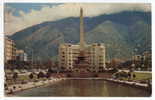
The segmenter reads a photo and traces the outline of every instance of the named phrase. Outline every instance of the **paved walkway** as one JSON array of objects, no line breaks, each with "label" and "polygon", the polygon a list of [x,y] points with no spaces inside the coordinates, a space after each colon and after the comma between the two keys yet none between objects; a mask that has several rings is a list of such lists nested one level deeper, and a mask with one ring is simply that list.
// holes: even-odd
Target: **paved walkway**
[{"label": "paved walkway", "polygon": [[20,84],[10,85],[6,91],[5,89],[5,93],[7,94],[11,94],[15,92],[22,91],[28,89],[30,89],[36,87],[48,85],[54,84],[62,80],[65,80],[65,78],[52,78],[50,79],[45,81],[33,82],[29,82],[26,84]]}]

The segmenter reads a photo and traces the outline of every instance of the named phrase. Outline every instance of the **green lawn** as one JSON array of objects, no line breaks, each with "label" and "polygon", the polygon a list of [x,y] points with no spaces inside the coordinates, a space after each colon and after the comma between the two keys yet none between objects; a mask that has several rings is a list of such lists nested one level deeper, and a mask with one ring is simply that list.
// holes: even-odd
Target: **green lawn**
[{"label": "green lawn", "polygon": [[29,76],[27,75],[19,75],[19,80],[29,80]]},{"label": "green lawn", "polygon": [[[121,78],[119,79],[126,80],[131,80],[136,81],[145,80],[152,79],[152,73],[148,73],[138,72],[132,72],[131,74],[131,78],[130,79],[126,78]],[[135,76],[137,77],[133,78],[133,74],[137,75]]]},{"label": "green lawn", "polygon": [[[17,81],[21,81],[19,82],[26,81],[31,81],[37,79],[37,76],[35,74],[32,80],[29,78],[29,75],[18,75]],[[14,84],[14,79],[11,79],[7,81],[7,84],[12,85],[10,84]]]},{"label": "green lawn", "polygon": [[144,73],[136,72],[132,72],[137,76],[133,79],[132,77],[133,80],[142,80],[151,79],[152,77],[152,73]]}]

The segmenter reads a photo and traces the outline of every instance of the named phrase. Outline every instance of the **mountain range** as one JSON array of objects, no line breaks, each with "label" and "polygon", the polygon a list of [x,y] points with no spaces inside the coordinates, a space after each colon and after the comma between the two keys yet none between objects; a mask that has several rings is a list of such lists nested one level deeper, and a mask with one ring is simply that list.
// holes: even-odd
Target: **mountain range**
[{"label": "mountain range", "polygon": [[[121,12],[112,14],[105,14],[94,17],[84,17],[84,23],[85,39],[88,44],[93,43],[104,43],[106,47],[106,57],[108,60],[114,58],[126,59],[131,58],[132,54],[140,54],[144,52],[145,51],[151,51],[151,12],[129,11],[125,11]],[[53,59],[57,58],[58,52],[58,48],[61,43],[68,43],[77,44],[79,41],[79,21],[80,21],[78,17],[68,17],[70,18],[60,19],[62,20],[44,22],[27,28],[13,34],[13,35],[9,37],[12,38],[15,42],[18,49],[23,49],[29,54],[27,55],[31,55],[31,50],[33,49],[34,58],[37,59],[47,60],[48,59]]]}]

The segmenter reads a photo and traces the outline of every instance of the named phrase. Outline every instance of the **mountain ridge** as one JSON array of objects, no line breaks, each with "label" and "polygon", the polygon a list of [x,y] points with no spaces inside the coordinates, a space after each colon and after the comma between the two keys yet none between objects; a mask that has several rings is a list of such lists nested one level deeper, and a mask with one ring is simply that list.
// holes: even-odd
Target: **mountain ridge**
[{"label": "mountain ridge", "polygon": [[[151,50],[151,12],[139,12],[125,11],[127,12],[114,13],[116,14],[102,15],[98,16],[89,18],[90,17],[85,17],[84,20],[85,37],[87,42],[89,43],[93,43],[95,42],[100,43],[102,42],[106,44],[111,45],[105,50],[109,52],[107,52],[107,59],[111,59],[116,57],[119,58],[127,58],[131,57],[131,53],[138,43],[143,44],[141,45],[146,45],[145,41],[147,40],[147,44],[149,45],[142,50],[137,53],[141,53],[147,50]],[[79,18],[74,17],[70,17],[52,22],[44,22],[40,24],[32,26],[18,32],[17,32],[13,35],[11,37],[15,42],[17,44],[17,48],[21,49],[25,49],[25,45],[32,49],[34,49],[35,55],[37,57],[39,57],[46,60],[46,59],[50,59],[53,57],[57,56],[58,52],[58,48],[59,44],[64,43],[70,43],[75,44],[79,42]],[[29,51],[27,53],[30,55]],[[135,40],[137,41],[132,41]]]}]

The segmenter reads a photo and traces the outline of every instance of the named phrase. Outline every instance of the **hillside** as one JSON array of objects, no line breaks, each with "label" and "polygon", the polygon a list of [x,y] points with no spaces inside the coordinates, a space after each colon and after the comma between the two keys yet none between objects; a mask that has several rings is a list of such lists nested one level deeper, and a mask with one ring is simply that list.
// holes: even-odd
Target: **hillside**
[{"label": "hillside", "polygon": [[[85,35],[87,43],[95,43],[93,42],[102,43],[100,42],[105,43],[107,51],[107,57],[108,59],[116,57],[121,58],[126,58],[131,57],[132,51],[133,53],[134,48],[139,48],[138,49],[137,53],[141,53],[146,50],[151,50],[151,14],[149,11],[148,13],[144,12],[135,12],[125,11],[127,12],[123,12],[107,15],[102,15],[94,17],[89,18],[89,17],[84,18],[85,28]],[[11,36],[12,39],[16,41],[17,48],[22,49],[26,49],[28,54],[30,54],[30,50],[27,49],[26,48],[26,47],[33,48],[35,58],[46,60],[53,57],[57,56],[58,52],[58,47],[60,43],[72,43],[74,44],[79,42],[79,18],[75,18],[71,17],[72,18],[68,18],[52,22],[46,22],[36,25],[29,27],[18,32]],[[137,47],[137,45],[140,45],[140,47]]]}]

